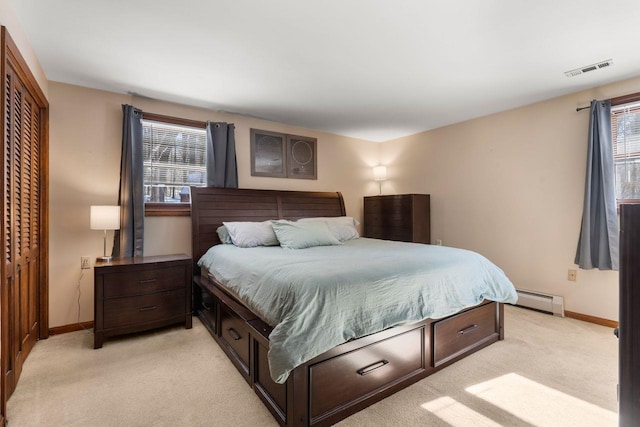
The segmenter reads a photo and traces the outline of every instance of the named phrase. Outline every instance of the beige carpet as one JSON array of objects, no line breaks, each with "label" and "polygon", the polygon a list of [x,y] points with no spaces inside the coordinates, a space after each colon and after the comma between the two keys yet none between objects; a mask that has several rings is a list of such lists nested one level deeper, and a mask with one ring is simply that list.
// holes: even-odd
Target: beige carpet
[{"label": "beige carpet", "polygon": [[[54,336],[37,344],[26,362],[18,387],[8,402],[7,415],[10,427],[31,426],[271,426],[278,425],[253,392],[238,374],[205,329],[196,319],[192,331],[177,327],[129,337],[107,340],[101,350],[92,350],[93,335],[85,331]],[[617,341],[611,329],[571,319],[554,317],[518,308],[506,307],[506,339],[483,350],[344,420],[339,426],[617,426]]]}]

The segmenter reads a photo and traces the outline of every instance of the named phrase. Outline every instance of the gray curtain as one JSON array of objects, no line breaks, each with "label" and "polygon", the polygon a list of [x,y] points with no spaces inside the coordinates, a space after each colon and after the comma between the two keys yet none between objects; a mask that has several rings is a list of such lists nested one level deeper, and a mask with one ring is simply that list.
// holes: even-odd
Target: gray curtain
[{"label": "gray curtain", "polygon": [[113,257],[131,257],[143,255],[144,220],[143,164],[142,132],[142,111],[130,105],[122,105],[123,113],[123,126],[121,164],[119,198],[118,202],[121,208],[120,230],[116,230],[114,237]]},{"label": "gray curtain", "polygon": [[231,188],[238,188],[238,181],[235,142],[235,125],[222,122],[207,122],[206,128],[207,144],[207,186]]},{"label": "gray curtain", "polygon": [[593,100],[591,104],[588,143],[587,167],[582,224],[575,261],[583,269],[618,270],[619,242],[614,174],[615,174],[611,130],[611,100],[601,101]]}]

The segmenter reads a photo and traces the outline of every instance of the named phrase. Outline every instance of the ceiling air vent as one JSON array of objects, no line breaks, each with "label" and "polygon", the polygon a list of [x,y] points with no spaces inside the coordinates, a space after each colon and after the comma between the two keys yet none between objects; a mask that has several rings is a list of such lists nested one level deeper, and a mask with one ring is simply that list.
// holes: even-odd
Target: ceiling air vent
[{"label": "ceiling air vent", "polygon": [[566,77],[572,77],[580,75],[589,72],[608,67],[613,65],[613,59],[609,59],[597,63],[585,66],[565,72]]}]

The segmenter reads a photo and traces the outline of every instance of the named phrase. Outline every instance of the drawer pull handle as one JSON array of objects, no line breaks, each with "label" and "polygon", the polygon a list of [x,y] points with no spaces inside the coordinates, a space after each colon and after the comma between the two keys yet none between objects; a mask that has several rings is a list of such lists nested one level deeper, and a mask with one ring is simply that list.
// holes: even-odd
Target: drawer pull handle
[{"label": "drawer pull handle", "polygon": [[390,363],[389,362],[388,360],[382,360],[357,370],[357,373],[362,376],[366,375]]},{"label": "drawer pull handle", "polygon": [[469,333],[472,332],[478,328],[478,327],[477,323],[466,328],[461,330],[458,332],[460,335],[464,335]]},{"label": "drawer pull handle", "polygon": [[157,308],[154,304],[153,306],[149,306],[140,308],[139,311],[143,312],[144,311],[148,311],[155,310]]},{"label": "drawer pull handle", "polygon": [[235,341],[241,340],[242,338],[242,337],[234,328],[230,327],[226,329],[228,330],[227,331]]},{"label": "drawer pull handle", "polygon": [[201,304],[204,309],[208,311],[211,311],[212,307],[205,302],[203,301],[202,300]]},{"label": "drawer pull handle", "polygon": [[158,280],[155,278],[152,279],[142,280],[139,281],[139,284],[146,284],[155,282]]}]

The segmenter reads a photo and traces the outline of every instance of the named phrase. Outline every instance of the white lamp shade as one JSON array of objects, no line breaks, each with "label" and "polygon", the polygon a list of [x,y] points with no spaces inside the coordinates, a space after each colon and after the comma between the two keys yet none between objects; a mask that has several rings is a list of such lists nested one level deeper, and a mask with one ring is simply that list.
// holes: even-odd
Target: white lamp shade
[{"label": "white lamp shade", "polygon": [[120,230],[120,206],[91,206],[90,217],[90,228],[94,230]]},{"label": "white lamp shade", "polygon": [[386,166],[375,166],[377,167],[373,167],[373,172],[374,180],[378,181],[382,181],[386,179],[387,177],[387,170]]}]

